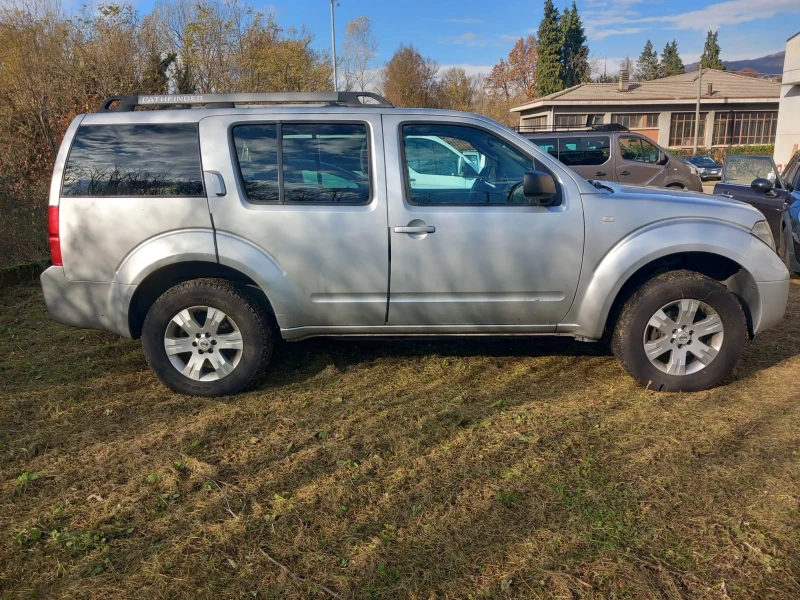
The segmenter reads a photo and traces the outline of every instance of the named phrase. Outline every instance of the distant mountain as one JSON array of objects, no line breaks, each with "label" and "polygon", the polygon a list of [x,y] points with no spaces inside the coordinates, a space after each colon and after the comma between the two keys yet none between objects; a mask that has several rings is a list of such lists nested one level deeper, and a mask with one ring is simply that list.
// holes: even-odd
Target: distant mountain
[{"label": "distant mountain", "polygon": [[[739,71],[748,67],[762,74],[777,75],[782,75],[785,55],[785,51],[780,52],[759,58],[734,61],[722,61],[728,71]],[[695,62],[690,64],[685,65],[685,70],[688,72],[696,71],[699,63]]]}]

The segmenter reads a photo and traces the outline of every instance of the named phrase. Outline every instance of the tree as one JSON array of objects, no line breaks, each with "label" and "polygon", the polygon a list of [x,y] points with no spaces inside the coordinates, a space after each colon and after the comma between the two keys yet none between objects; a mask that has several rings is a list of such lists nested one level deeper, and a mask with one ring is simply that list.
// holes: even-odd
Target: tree
[{"label": "tree", "polygon": [[648,39],[640,56],[637,62],[637,77],[643,81],[650,81],[658,78],[660,70],[657,53],[654,49],[651,41]]},{"label": "tree", "polygon": [[490,94],[502,96],[505,100],[509,100],[515,93],[512,87],[512,83],[510,73],[510,66],[505,59],[501,59],[500,62],[493,67],[491,72],[487,77],[485,83],[485,88]]},{"label": "tree", "polygon": [[560,23],[562,36],[561,59],[562,79],[564,87],[570,87],[588,81],[590,77],[590,71],[588,58],[589,50],[586,44],[586,36],[575,1],[573,0],[571,10],[565,9]]},{"label": "tree", "polygon": [[744,67],[736,73],[739,75],[755,78],[759,78],[760,74],[756,70],[749,67]]},{"label": "tree", "polygon": [[678,53],[677,43],[674,39],[671,43],[667,43],[662,53],[661,62],[661,76],[666,77],[684,73],[685,71],[684,65]]},{"label": "tree", "polygon": [[344,82],[346,91],[367,91],[375,81],[375,72],[373,68],[373,62],[377,54],[378,40],[371,30],[371,22],[369,18],[364,16],[360,16],[350,21],[346,27],[343,48]]},{"label": "tree", "polygon": [[623,71],[627,71],[628,73],[629,80],[635,80],[636,76],[635,62],[628,56],[623,59],[620,63],[620,73]]},{"label": "tree", "polygon": [[536,96],[545,96],[563,90],[561,54],[561,49],[563,45],[563,38],[559,23],[559,15],[553,4],[552,0],[545,0],[544,9],[544,15],[538,30],[538,59],[537,63]]},{"label": "tree", "polygon": [[725,70],[725,67],[720,58],[720,47],[718,43],[718,32],[709,30],[707,33],[704,49],[700,62],[700,67],[702,68],[720,70]]},{"label": "tree", "polygon": [[430,58],[423,58],[419,51],[412,45],[401,45],[383,69],[383,94],[394,106],[419,107],[434,107],[437,103],[437,85],[436,76],[438,72],[438,64]]},{"label": "tree", "polygon": [[538,53],[536,38],[531,35],[526,38],[520,38],[509,53],[508,60],[502,59],[498,64],[494,66],[485,83],[487,91],[493,94],[498,94],[508,100],[514,97],[520,97],[526,100],[534,98],[536,93],[535,91]]},{"label": "tree", "polygon": [[473,112],[480,100],[481,88],[481,77],[470,77],[462,67],[453,67],[442,72],[438,84],[439,100],[438,104],[443,108],[462,111]]}]

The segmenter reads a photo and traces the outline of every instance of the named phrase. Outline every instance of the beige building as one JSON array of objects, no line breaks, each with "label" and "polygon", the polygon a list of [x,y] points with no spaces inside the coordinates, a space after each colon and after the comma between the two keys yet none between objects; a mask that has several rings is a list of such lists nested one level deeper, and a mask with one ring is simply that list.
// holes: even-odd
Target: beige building
[{"label": "beige building", "polygon": [[800,143],[800,32],[787,41],[783,75],[781,86],[774,159],[780,170],[786,164],[794,153],[798,151]]},{"label": "beige building", "polygon": [[753,78],[722,71],[706,70],[699,83],[697,71],[646,82],[627,82],[624,74],[619,83],[593,83],[581,84],[535,100],[511,110],[519,115],[520,131],[581,126],[587,123],[618,123],[646,135],[664,147],[691,148],[693,144],[696,105],[699,85],[701,108],[698,146],[705,148],[741,145],[771,144],[775,142],[778,118],[778,106],[781,94],[781,84],[763,79]]}]

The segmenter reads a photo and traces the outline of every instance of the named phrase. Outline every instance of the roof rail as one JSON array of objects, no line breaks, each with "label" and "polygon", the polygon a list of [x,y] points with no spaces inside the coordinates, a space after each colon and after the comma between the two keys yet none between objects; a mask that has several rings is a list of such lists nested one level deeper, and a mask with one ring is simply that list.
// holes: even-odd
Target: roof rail
[{"label": "roof rail", "polygon": [[237,104],[262,103],[300,103],[304,104],[325,103],[332,105],[343,105],[347,107],[373,107],[390,108],[394,106],[381,96],[370,92],[277,92],[273,93],[237,93],[215,94],[136,95],[114,96],[105,99],[99,108],[99,112],[117,111],[121,112],[132,111],[141,106],[199,105],[218,108],[234,108]]},{"label": "roof rail", "polygon": [[567,132],[615,131],[621,132],[630,131],[629,127],[616,123],[608,124],[581,125],[547,126],[515,126],[513,129],[519,133],[526,134],[554,133]]}]

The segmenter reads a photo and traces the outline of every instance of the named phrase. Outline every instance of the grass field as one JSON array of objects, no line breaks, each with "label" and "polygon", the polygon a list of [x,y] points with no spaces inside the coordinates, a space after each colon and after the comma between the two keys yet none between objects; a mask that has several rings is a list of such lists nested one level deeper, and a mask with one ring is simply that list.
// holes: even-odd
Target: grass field
[{"label": "grass field", "polygon": [[786,321],[748,347],[732,379],[710,392],[660,395],[637,387],[601,345],[566,341],[496,340],[382,343],[317,341],[281,345],[267,376],[254,391],[222,401],[181,397],[165,391],[147,369],[139,343],[105,333],[72,329],[50,322],[37,286],[16,286],[0,294],[0,598],[558,598],[725,599],[800,598],[800,284],[794,280]]}]

